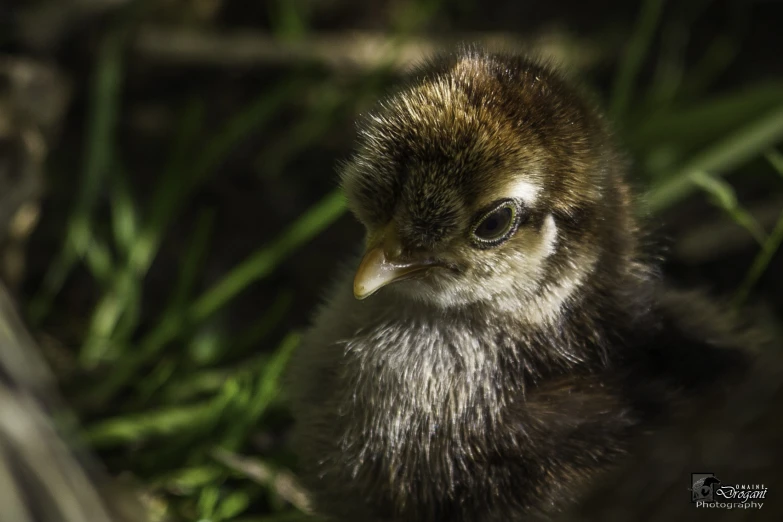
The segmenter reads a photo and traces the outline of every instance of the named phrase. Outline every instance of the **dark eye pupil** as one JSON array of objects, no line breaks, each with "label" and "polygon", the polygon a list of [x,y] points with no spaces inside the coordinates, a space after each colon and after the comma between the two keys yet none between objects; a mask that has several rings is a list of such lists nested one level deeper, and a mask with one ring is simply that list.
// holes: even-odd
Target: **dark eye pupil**
[{"label": "dark eye pupil", "polygon": [[512,209],[505,207],[486,217],[474,232],[480,239],[493,239],[503,234],[508,226],[513,216]]},{"label": "dark eye pupil", "polygon": [[483,230],[491,232],[494,231],[499,227],[500,223],[499,219],[493,215],[484,222]]}]

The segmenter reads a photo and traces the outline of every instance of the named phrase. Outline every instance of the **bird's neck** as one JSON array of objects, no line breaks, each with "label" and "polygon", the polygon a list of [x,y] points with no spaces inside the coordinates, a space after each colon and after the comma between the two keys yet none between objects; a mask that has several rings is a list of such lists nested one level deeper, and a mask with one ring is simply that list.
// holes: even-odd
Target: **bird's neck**
[{"label": "bird's neck", "polygon": [[[348,343],[348,356],[362,366],[358,374],[367,379],[370,388],[381,382],[405,389],[406,396],[421,399],[423,403],[435,404],[437,394],[454,398],[454,390],[460,390],[466,400],[464,407],[479,405],[470,403],[473,398],[504,402],[503,397],[493,395],[489,390],[512,391],[549,377],[600,370],[607,364],[618,347],[613,344],[633,322],[632,311],[640,307],[630,301],[638,295],[630,292],[613,292],[610,296],[591,286],[585,288],[554,317],[521,313],[502,298],[470,305],[444,307],[397,295],[371,303],[357,342]],[[543,319],[534,322],[530,317]]]},{"label": "bird's neck", "polygon": [[[578,300],[570,302],[557,321],[533,325],[507,307],[485,302],[461,307],[444,307],[410,298],[399,292],[382,292],[363,301],[355,301],[347,285],[319,320],[317,343],[331,342],[330,350],[321,355],[334,362],[328,375],[330,393],[323,403],[339,405],[339,414],[316,428],[333,430],[337,446],[326,456],[318,454],[327,473],[331,462],[339,463],[346,473],[339,479],[362,485],[363,498],[372,497],[383,506],[419,506],[421,502],[410,503],[410,484],[419,484],[420,498],[439,499],[450,506],[447,493],[463,485],[472,489],[484,487],[484,464],[498,448],[525,444],[515,455],[522,459],[549,451],[548,441],[558,437],[571,441],[577,427],[603,421],[607,411],[625,411],[618,405],[621,397],[603,386],[604,370],[614,350],[622,349],[617,328],[625,328],[621,312],[628,307],[622,292],[606,294],[598,283],[585,287]],[[314,394],[323,392],[323,385],[314,383]],[[431,516],[418,516],[408,520],[434,520]],[[611,436],[611,430],[600,429],[601,436]]]},{"label": "bird's neck", "polygon": [[369,481],[388,481],[388,491],[393,493],[427,475],[427,483],[438,491],[472,479],[474,471],[441,465],[472,451],[484,452],[503,444],[500,439],[513,433],[503,427],[526,418],[530,428],[545,426],[547,417],[578,408],[586,419],[598,414],[593,410],[604,407],[608,400],[603,394],[587,405],[571,398],[570,390],[594,381],[600,383],[593,389],[601,391],[599,367],[605,363],[611,335],[596,317],[578,317],[579,308],[571,309],[559,324],[526,325],[505,310],[485,306],[442,309],[413,301],[405,302],[379,299],[362,303],[362,328],[346,341],[340,373],[345,380],[335,401],[343,406],[340,417],[346,423],[340,430],[340,458],[351,463],[351,476]]}]

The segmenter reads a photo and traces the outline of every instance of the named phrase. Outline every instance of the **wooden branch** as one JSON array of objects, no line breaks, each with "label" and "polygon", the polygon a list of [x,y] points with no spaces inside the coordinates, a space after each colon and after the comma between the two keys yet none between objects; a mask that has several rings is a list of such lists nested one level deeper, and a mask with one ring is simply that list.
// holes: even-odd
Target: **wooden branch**
[{"label": "wooden branch", "polygon": [[142,522],[147,519],[142,506],[134,495],[110,479],[74,436],[75,421],[59,399],[54,379],[40,355],[32,338],[26,330],[5,287],[0,283],[0,405],[0,509],[0,519],[4,521],[31,522],[42,520],[41,513],[48,520],[67,522]]},{"label": "wooden branch", "polygon": [[310,513],[311,510],[307,494],[299,484],[295,476],[287,470],[274,470],[266,464],[258,460],[236,454],[217,447],[212,453],[213,458],[227,467],[245,476],[252,481],[271,488],[277,495],[304,513]]},{"label": "wooden branch", "polygon": [[389,65],[395,71],[403,71],[427,56],[439,50],[451,49],[462,43],[478,43],[490,48],[511,49],[525,48],[532,53],[568,66],[584,69],[594,65],[603,54],[595,42],[574,38],[561,31],[553,30],[528,38],[506,33],[472,33],[439,38],[411,37],[400,40],[389,34],[366,32],[315,33],[295,41],[283,41],[269,34],[258,32],[234,32],[221,34],[155,26],[145,26],[138,31],[134,46],[135,52],[148,61],[174,65],[193,65],[219,67],[234,67],[285,66],[300,62],[313,62],[338,71],[361,71]]}]

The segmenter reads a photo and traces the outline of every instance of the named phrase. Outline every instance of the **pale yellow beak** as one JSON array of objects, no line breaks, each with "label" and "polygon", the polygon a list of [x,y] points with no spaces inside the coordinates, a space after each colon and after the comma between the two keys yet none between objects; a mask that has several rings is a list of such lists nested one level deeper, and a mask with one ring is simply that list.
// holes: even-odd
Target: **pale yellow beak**
[{"label": "pale yellow beak", "polygon": [[368,239],[367,250],[357,270],[354,281],[354,296],[360,300],[365,299],[383,287],[391,283],[411,277],[439,264],[429,259],[402,259],[402,250],[395,226],[392,222],[390,225]]}]

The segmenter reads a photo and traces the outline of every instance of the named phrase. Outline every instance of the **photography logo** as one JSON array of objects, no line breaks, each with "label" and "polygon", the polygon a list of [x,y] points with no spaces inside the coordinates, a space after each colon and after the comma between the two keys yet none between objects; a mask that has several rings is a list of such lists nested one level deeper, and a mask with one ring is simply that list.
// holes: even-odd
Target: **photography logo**
[{"label": "photography logo", "polygon": [[720,487],[721,481],[715,477],[715,473],[691,473],[691,482],[692,486],[689,490],[692,492],[691,499],[692,504],[700,501],[711,502],[715,500],[715,490]]},{"label": "photography logo", "polygon": [[688,488],[691,493],[691,503],[695,504],[695,508],[722,509],[762,509],[768,489],[763,483],[725,483],[718,479],[714,473],[691,473],[691,487]]}]

